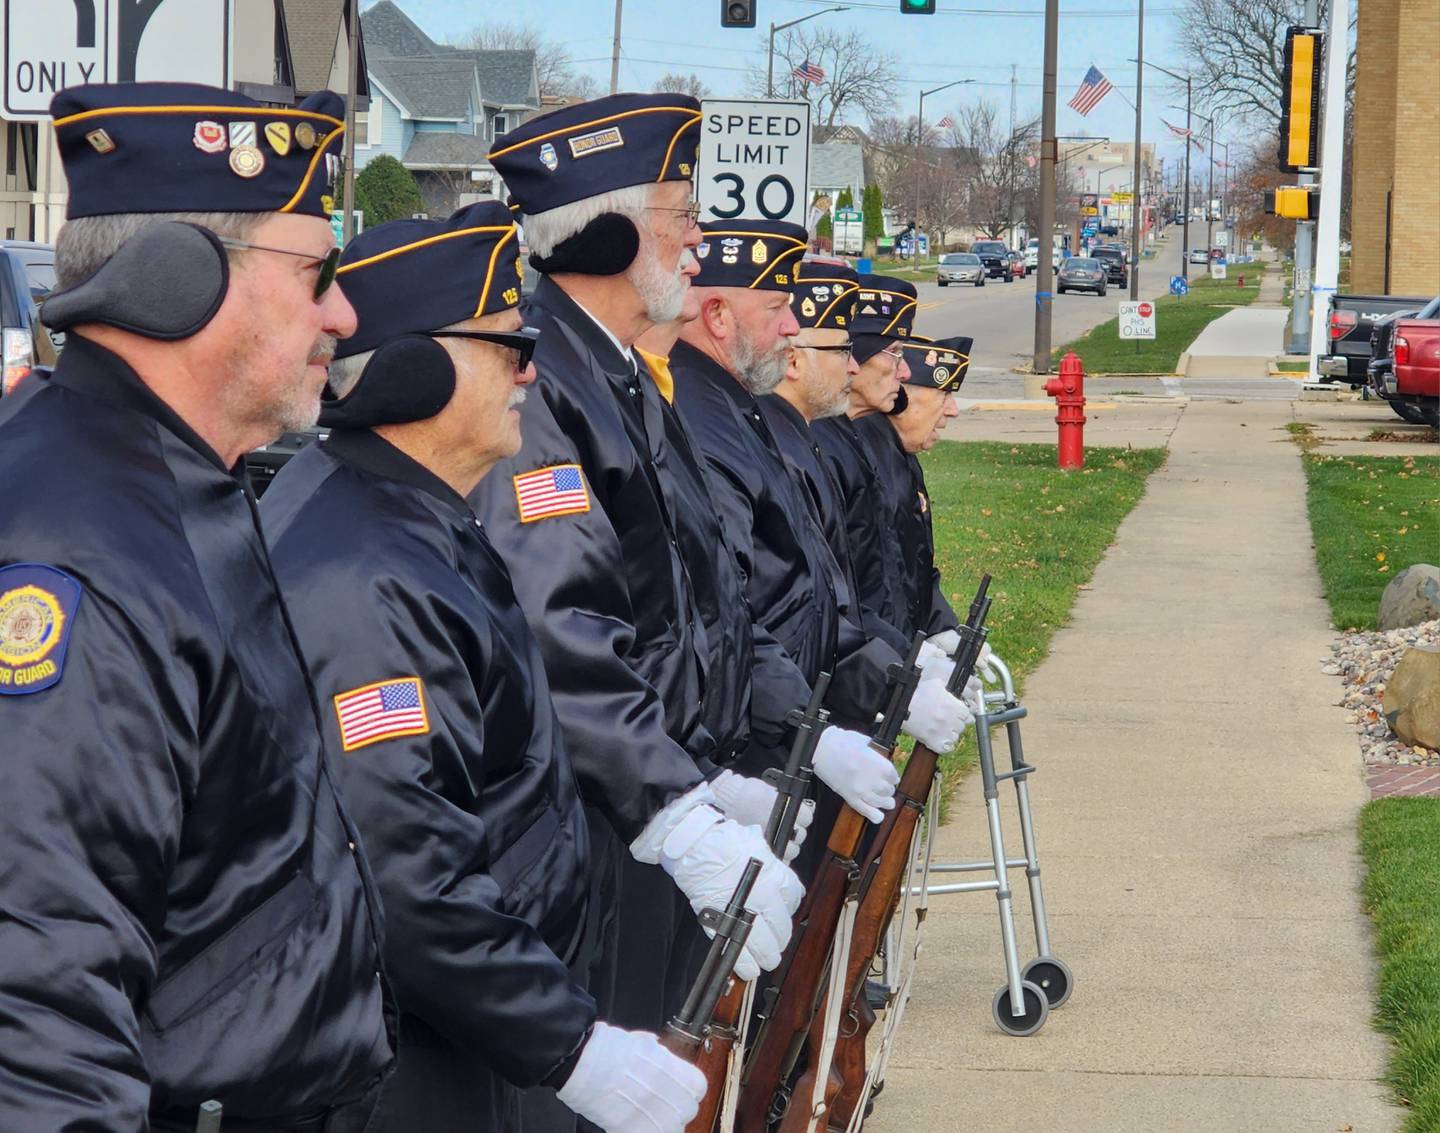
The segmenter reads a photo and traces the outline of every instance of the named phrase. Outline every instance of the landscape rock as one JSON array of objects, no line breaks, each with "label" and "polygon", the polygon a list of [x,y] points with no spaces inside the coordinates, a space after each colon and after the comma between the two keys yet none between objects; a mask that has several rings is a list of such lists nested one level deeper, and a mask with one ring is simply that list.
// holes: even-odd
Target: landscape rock
[{"label": "landscape rock", "polygon": [[1418,625],[1390,631],[1356,631],[1342,634],[1331,644],[1330,656],[1321,659],[1322,670],[1339,676],[1342,688],[1339,705],[1346,710],[1348,722],[1355,728],[1363,760],[1366,765],[1440,766],[1440,752],[1409,744],[1396,737],[1387,725],[1383,714],[1382,697],[1396,665],[1405,652],[1417,646],[1440,652],[1440,619]]},{"label": "landscape rock", "polygon": [[1385,588],[1378,608],[1377,625],[1380,630],[1390,630],[1417,625],[1440,617],[1440,567],[1422,563],[1403,569]]},{"label": "landscape rock", "polygon": [[1440,649],[1417,646],[1407,650],[1396,666],[1386,686],[1382,699],[1385,721],[1397,737],[1412,746],[1440,751]]}]

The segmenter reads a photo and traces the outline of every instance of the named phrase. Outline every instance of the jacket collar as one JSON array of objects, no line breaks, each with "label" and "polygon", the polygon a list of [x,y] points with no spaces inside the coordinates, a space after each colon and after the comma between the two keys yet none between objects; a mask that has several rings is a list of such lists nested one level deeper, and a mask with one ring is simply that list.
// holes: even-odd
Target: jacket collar
[{"label": "jacket collar", "polygon": [[217,453],[171,406],[154,393],[123,358],[101,345],[78,334],[71,333],[49,381],[86,397],[154,419],[190,446],[217,468],[243,479],[244,467],[243,457],[228,469]]},{"label": "jacket collar", "polygon": [[463,523],[473,522],[474,515],[465,499],[431,471],[373,431],[366,429],[335,429],[323,443],[325,451],[341,462],[381,478],[409,486],[439,501]]},{"label": "jacket collar", "polygon": [[722,391],[742,410],[753,411],[758,408],[756,399],[742,384],[737,377],[704,352],[683,341],[677,341],[670,355],[671,369],[697,372]]},{"label": "jacket collar", "polygon": [[578,336],[590,354],[608,372],[629,376],[634,373],[634,363],[620,348],[616,339],[602,328],[592,316],[549,277],[542,276],[529,302],[564,324]]}]

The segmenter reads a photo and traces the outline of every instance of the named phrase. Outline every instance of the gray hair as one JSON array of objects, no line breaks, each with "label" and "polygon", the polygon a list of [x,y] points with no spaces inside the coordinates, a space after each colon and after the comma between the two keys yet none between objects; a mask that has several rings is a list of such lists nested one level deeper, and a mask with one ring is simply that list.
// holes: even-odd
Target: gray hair
[{"label": "gray hair", "polygon": [[248,239],[268,214],[229,212],[222,213],[179,212],[175,213],[127,213],[81,217],[69,220],[60,229],[55,244],[55,272],[57,289],[68,289],[91,277],[128,241],[150,226],[167,221],[185,222],[206,228],[223,238],[243,241]]},{"label": "gray hair", "polygon": [[606,213],[618,213],[638,221],[652,198],[653,185],[643,184],[610,191],[523,218],[523,230],[529,250],[540,257],[549,257],[559,243],[579,232],[592,221]]},{"label": "gray hair", "polygon": [[[345,397],[352,391],[359,380],[366,366],[376,352],[376,348],[345,357],[333,359],[328,368],[328,381],[329,393],[337,400]],[[453,331],[469,329],[464,324],[471,320],[463,320],[435,330]]]}]

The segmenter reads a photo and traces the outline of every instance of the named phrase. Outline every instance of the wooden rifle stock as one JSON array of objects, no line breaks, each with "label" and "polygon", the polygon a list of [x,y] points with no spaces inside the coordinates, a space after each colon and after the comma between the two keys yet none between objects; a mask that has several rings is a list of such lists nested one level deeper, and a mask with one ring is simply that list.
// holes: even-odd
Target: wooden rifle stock
[{"label": "wooden rifle stock", "polygon": [[703,1073],[709,1086],[696,1116],[686,1127],[685,1133],[713,1133],[723,1096],[722,1086],[728,1069],[730,1054],[737,1037],[744,996],[744,984],[732,975],[725,992],[715,1008],[707,1033],[699,1045],[670,1029],[661,1038],[663,1045],[678,1057],[692,1064]]}]

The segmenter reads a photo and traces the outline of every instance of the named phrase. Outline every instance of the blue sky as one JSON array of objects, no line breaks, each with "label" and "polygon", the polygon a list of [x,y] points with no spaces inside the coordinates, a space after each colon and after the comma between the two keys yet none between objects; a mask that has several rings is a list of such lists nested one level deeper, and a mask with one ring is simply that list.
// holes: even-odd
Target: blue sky
[{"label": "blue sky", "polygon": [[[1018,66],[1017,115],[1039,116],[1043,73],[1043,0],[940,0],[938,13],[930,17],[901,15],[897,0],[858,0],[849,12],[823,14],[805,26],[852,27],[898,57],[904,81],[896,85],[896,111],[913,115],[919,91],[962,77],[978,81],[926,99],[926,119],[932,121],[974,99],[986,98],[1008,112],[1011,64]],[[751,31],[719,28],[719,0],[623,0],[621,89],[647,89],[665,71],[695,72],[716,95],[740,95],[747,65],[764,60],[770,22],[781,23],[829,6],[832,0],[758,0],[760,26]],[[1117,141],[1133,140],[1135,67],[1136,4],[1125,0],[1069,0],[1061,5],[1057,124],[1058,135],[1108,136]],[[550,38],[562,41],[578,64],[608,89],[614,6],[612,0],[529,0],[528,5],[479,5],[463,0],[395,0],[428,34],[441,41],[455,40],[495,11],[498,18],[533,22]],[[1165,75],[1146,68],[1143,140],[1159,144],[1168,172],[1183,150],[1159,119],[1183,124],[1183,111],[1167,109],[1167,104],[1183,104],[1183,87],[1177,92]],[[1161,0],[1146,7],[1146,58],[1183,73],[1176,16],[1185,0]],[[1086,118],[1065,106],[1090,64],[1097,66],[1117,88]]]}]

